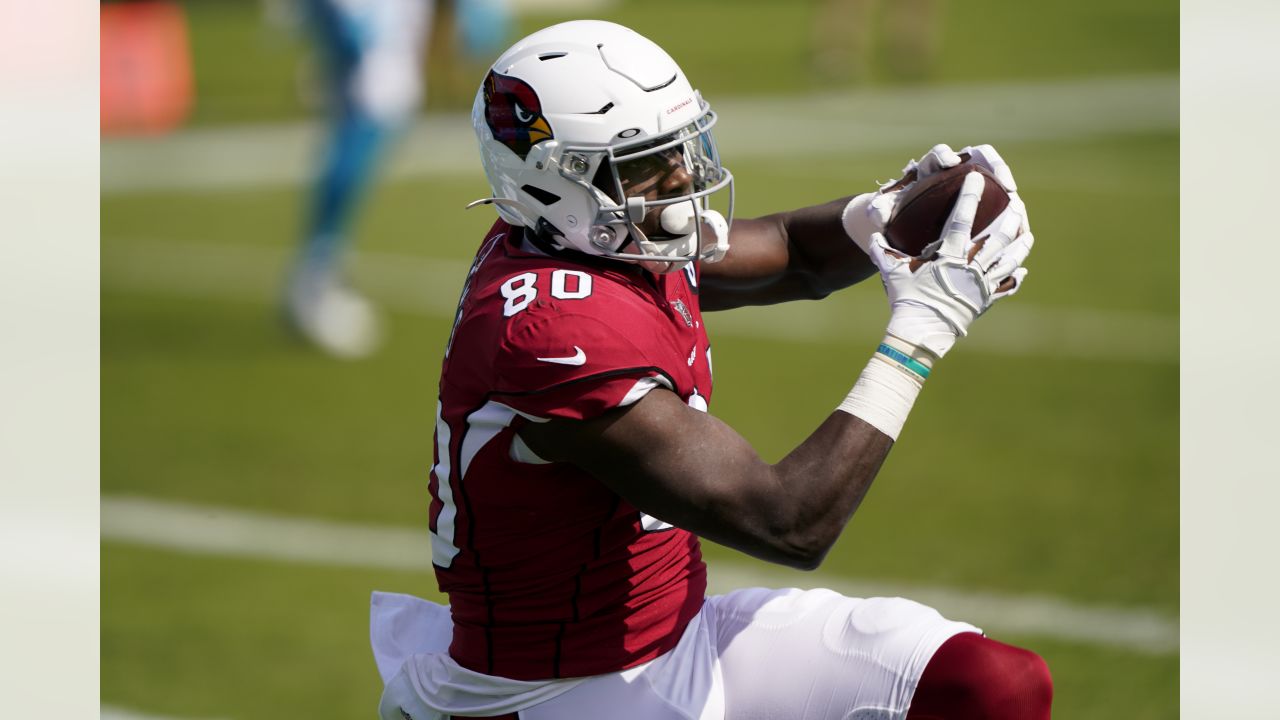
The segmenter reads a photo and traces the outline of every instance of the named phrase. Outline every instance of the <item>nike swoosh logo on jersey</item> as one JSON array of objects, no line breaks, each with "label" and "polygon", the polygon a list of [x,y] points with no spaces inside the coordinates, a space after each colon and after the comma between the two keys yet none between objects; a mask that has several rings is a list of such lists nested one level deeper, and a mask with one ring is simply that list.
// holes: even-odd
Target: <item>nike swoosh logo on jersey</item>
[{"label": "nike swoosh logo on jersey", "polygon": [[574,366],[580,366],[585,364],[586,360],[586,354],[581,348],[575,345],[574,348],[577,354],[566,357],[543,357],[535,358],[539,361]]}]

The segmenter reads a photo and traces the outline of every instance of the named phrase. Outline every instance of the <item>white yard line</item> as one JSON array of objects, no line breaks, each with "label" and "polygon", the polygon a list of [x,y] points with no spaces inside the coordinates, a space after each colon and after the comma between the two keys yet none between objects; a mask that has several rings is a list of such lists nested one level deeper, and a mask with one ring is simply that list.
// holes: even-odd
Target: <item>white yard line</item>
[{"label": "white yard line", "polygon": [[[134,497],[106,496],[102,497],[101,530],[103,540],[148,546],[186,553],[229,556],[303,564],[426,572],[430,570],[429,536],[424,528],[370,526],[272,515],[229,508],[189,504]],[[959,589],[854,580],[823,573],[800,573],[765,565],[718,561],[710,569],[712,593],[750,586],[825,587],[853,596],[905,596],[929,604],[951,617],[971,622],[992,633],[1038,636],[1160,655],[1178,653],[1178,629],[1176,619],[1148,609],[1080,605],[1057,598],[973,592]]]},{"label": "white yard line", "polygon": [[[735,160],[880,153],[915,154],[940,141],[958,145],[1081,138],[1114,133],[1177,131],[1179,119],[1179,81],[1174,74],[1074,79],[1025,83],[852,91],[820,95],[712,99],[721,119],[716,129],[717,141],[731,168]],[[158,139],[104,139],[101,148],[101,186],[103,194],[174,190],[201,190],[297,184],[309,177],[321,131],[314,121],[184,130]],[[481,177],[473,131],[466,113],[425,115],[398,146],[387,173],[390,178],[460,176]]]},{"label": "white yard line", "polygon": [[[1174,314],[1028,305],[1021,300],[1001,306],[984,319],[980,331],[965,339],[960,352],[1002,355],[1107,360],[1162,364],[1177,364],[1179,350],[1178,317]],[[103,289],[210,298],[264,304],[276,302],[287,258],[285,248],[248,245],[139,241],[109,241],[101,256]],[[708,314],[708,328],[713,339],[722,336],[859,345],[878,339],[888,314],[881,299],[855,308],[843,296],[816,303],[794,303]],[[438,318],[452,318],[468,264],[461,261],[357,251],[355,273],[358,286],[389,309]]]},{"label": "white yard line", "polygon": [[173,717],[148,713],[143,713],[127,709],[109,705],[102,705],[100,708],[100,720],[178,720]]}]

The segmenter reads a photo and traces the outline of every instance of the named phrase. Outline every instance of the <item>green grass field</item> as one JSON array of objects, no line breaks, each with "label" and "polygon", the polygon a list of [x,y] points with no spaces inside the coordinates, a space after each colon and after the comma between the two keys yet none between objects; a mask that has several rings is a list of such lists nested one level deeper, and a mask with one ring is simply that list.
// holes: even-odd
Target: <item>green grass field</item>
[{"label": "green grass field", "polygon": [[[1079,605],[1151,611],[1175,623],[1178,613],[1178,133],[1117,130],[1056,139],[957,138],[960,142],[995,140],[1017,173],[1038,238],[1027,289],[981,321],[935,373],[869,498],[820,571],[825,576],[1019,596],[1044,596]],[[412,296],[451,297],[463,278],[426,270],[467,262],[492,215],[460,208],[486,191],[478,172],[450,178],[414,178],[380,185],[361,220],[356,280],[390,307],[391,342],[379,356],[360,363],[337,363],[298,345],[282,332],[274,304],[304,199],[298,187],[110,193],[102,200],[102,492],[370,525],[423,526],[438,364],[451,317],[446,311],[409,311],[368,258],[405,258],[401,284]],[[430,575],[185,553],[104,539],[102,554],[102,704],[175,718],[362,717],[373,717],[380,686],[367,645],[367,600],[373,588],[436,596]],[[1090,0],[1041,8],[1003,0],[944,4],[943,43],[932,85],[1177,72],[1177,10],[1173,2]],[[709,324],[718,375],[712,411],[739,429],[768,460],[782,457],[838,403],[867,359],[888,313],[875,281],[790,312],[848,317],[848,329],[822,337],[751,336]],[[710,99],[830,91],[808,73],[807,31],[813,4],[624,2],[594,15],[625,22],[665,44]],[[262,30],[256,3],[189,2],[201,99],[195,122],[204,126],[295,118],[304,112],[291,90],[298,46]],[[1178,716],[1178,655],[1063,640],[1060,635],[1001,637],[1041,651],[1055,672],[1057,718],[1168,718]],[[742,217],[861,191],[899,169],[908,156],[887,151],[733,160]],[[1086,318],[1077,334],[1019,352],[1013,316]],[[1144,337],[1161,329],[1168,350],[1141,355],[1108,352],[1113,335]],[[458,108],[452,77],[462,66],[433,70],[435,109]],[[708,547],[709,562],[764,568],[723,548]],[[558,17],[526,16],[520,26],[527,31]],[[1006,332],[1007,350],[980,341]]]}]

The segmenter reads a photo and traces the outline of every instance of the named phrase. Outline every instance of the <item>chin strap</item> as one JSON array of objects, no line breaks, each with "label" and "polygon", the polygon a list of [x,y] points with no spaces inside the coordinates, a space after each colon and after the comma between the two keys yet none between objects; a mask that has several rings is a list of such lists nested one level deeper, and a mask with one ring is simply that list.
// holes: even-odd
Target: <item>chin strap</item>
[{"label": "chin strap", "polygon": [[659,241],[649,239],[636,227],[632,225],[632,234],[636,245],[646,253],[642,256],[623,256],[636,261],[647,270],[656,274],[668,273],[682,269],[692,261],[701,259],[707,262],[717,262],[723,258],[729,247],[728,237],[729,233],[728,223],[719,212],[712,210],[698,211],[689,205],[682,203],[666,207],[659,217],[661,229],[677,237]]},{"label": "chin strap", "polygon": [[713,210],[698,211],[684,203],[665,207],[659,218],[661,230],[676,237],[660,240],[649,239],[636,225],[631,224],[631,235],[636,246],[643,251],[643,255],[619,254],[614,256],[631,260],[652,273],[661,274],[681,270],[691,262],[701,260],[716,262],[723,258],[728,249],[728,224],[720,213]]},{"label": "chin strap", "polygon": [[729,230],[727,222],[721,213],[710,209],[699,212],[690,205],[679,204],[670,206],[664,210],[660,216],[660,223],[663,230],[672,234],[682,236],[679,240],[687,241],[697,236],[698,257],[704,261],[713,263],[722,260],[729,248]]}]

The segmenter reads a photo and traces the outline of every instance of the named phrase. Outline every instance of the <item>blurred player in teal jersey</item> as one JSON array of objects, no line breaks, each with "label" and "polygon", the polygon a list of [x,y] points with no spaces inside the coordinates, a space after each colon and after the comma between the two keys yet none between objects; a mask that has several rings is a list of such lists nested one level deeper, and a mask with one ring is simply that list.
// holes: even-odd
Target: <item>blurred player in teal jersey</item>
[{"label": "blurred player in teal jersey", "polygon": [[[412,119],[424,96],[425,83],[422,71],[436,0],[301,0],[324,66],[321,75],[330,123],[304,221],[302,244],[288,279],[284,302],[285,318],[290,327],[308,341],[334,356],[353,359],[369,355],[378,347],[383,331],[374,305],[345,283],[343,268],[357,213],[389,146]],[[501,50],[511,23],[505,0],[456,0],[454,14],[461,43],[468,55],[484,58]]]}]

